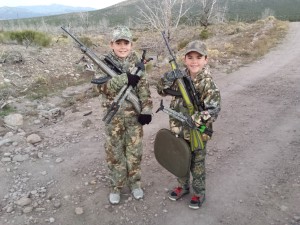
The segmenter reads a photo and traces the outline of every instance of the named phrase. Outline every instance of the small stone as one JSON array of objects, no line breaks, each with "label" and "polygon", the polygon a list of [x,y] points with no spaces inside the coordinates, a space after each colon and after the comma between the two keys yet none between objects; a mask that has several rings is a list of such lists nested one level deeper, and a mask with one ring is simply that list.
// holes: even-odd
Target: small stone
[{"label": "small stone", "polygon": [[297,222],[300,222],[300,216],[294,216],[294,220]]},{"label": "small stone", "polygon": [[286,211],[288,210],[288,207],[283,205],[281,206],[280,207],[281,211],[285,212]]},{"label": "small stone", "polygon": [[33,208],[32,206],[27,206],[29,207],[25,207],[23,210],[23,213],[26,213],[24,214],[32,212]]},{"label": "small stone", "polygon": [[83,208],[79,207],[75,208],[75,213],[76,215],[80,215],[83,214]]},{"label": "small stone", "polygon": [[56,208],[60,208],[61,206],[61,202],[59,201],[55,201],[53,204],[54,207]]},{"label": "small stone", "polygon": [[28,143],[33,144],[40,142],[42,141],[40,140],[42,140],[40,136],[36,134],[32,134],[30,135],[26,138],[26,139]]},{"label": "small stone", "polygon": [[47,176],[47,171],[42,171],[41,174],[45,176],[46,174]]},{"label": "small stone", "polygon": [[56,161],[56,163],[60,163],[64,161],[62,158],[57,158]]},{"label": "small stone", "polygon": [[12,206],[8,206],[6,210],[7,213],[10,213],[14,210]]},{"label": "small stone", "polygon": [[31,199],[26,197],[23,197],[21,198],[17,201],[15,203],[20,206],[25,206],[31,204],[32,200]]},{"label": "small stone", "polygon": [[4,157],[0,160],[3,162],[11,162],[12,161],[10,157]]}]

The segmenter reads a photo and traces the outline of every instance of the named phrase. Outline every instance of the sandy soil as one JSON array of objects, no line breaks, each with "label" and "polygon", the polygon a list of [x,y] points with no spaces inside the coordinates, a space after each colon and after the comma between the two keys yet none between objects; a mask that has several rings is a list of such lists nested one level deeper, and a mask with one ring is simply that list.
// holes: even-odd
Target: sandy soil
[{"label": "sandy soil", "polygon": [[[1,183],[0,188],[0,224],[19,224],[96,225],[111,224],[179,225],[183,224],[212,225],[224,224],[233,225],[293,225],[300,224],[300,109],[300,70],[299,66],[300,50],[300,23],[291,23],[289,33],[283,42],[263,58],[230,74],[215,73],[214,78],[222,93],[222,110],[216,123],[213,140],[208,144],[207,165],[207,201],[200,210],[192,210],[188,208],[189,196],[176,202],[169,201],[166,194],[176,183],[175,178],[160,166],[154,158],[153,145],[156,132],[160,129],[168,126],[167,117],[163,112],[155,114],[151,124],[144,126],[144,154],[142,167],[145,198],[140,201],[133,200],[128,189],[123,191],[121,205],[111,206],[108,202],[108,182],[103,145],[103,125],[99,98],[92,98],[64,112],[64,118],[46,126],[36,125],[31,127],[30,133],[38,133],[42,138],[42,142],[37,145],[23,144],[21,140],[17,146],[7,144],[1,146],[1,157],[10,152],[21,155],[28,154],[30,159],[19,162],[0,162]],[[24,207],[15,203],[21,196],[27,196],[32,202]],[[155,111],[161,99],[152,88]],[[83,114],[93,111],[89,116]]]}]

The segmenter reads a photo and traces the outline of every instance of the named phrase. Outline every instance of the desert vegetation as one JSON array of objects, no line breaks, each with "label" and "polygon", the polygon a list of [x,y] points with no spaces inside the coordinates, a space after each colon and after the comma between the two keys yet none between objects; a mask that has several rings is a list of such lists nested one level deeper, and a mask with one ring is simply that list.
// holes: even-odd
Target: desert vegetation
[{"label": "desert vegetation", "polygon": [[[243,4],[248,4],[240,0],[237,4],[231,5],[233,1],[228,1],[226,5],[222,0],[196,1],[184,0],[178,1],[159,1],[156,5],[154,0],[130,0],[102,10],[37,18],[4,21],[0,21],[0,61],[1,71],[0,82],[1,110],[12,111],[6,104],[9,98],[23,96],[32,99],[40,99],[60,92],[69,86],[88,83],[92,77],[86,73],[85,68],[96,68],[88,58],[83,56],[73,41],[65,34],[61,28],[63,26],[76,36],[89,48],[99,55],[108,51],[109,35],[114,24],[125,24],[133,30],[133,40],[135,49],[139,52],[143,49],[147,49],[147,54],[154,58],[146,67],[150,82],[153,84],[163,71],[168,69],[168,62],[164,44],[160,32],[165,29],[172,48],[180,61],[183,50],[189,41],[200,39],[205,41],[209,48],[210,64],[213,69],[226,73],[232,72],[244,64],[249,63],[262,56],[282,40],[288,28],[288,21],[280,20],[269,14],[275,14],[274,11],[266,11],[258,17],[262,18],[254,21],[238,16],[234,20],[230,14]],[[262,2],[251,5],[251,7],[261,7]],[[278,1],[274,1],[274,6],[278,5]],[[263,7],[267,9],[266,3]],[[287,1],[287,5],[292,4]]]},{"label": "desert vegetation", "polygon": [[[56,33],[28,30],[24,30],[1,32],[0,37],[1,48],[0,59],[2,70],[0,79],[2,104],[7,101],[8,97],[26,96],[31,99],[40,99],[55,94],[65,89],[66,87],[90,82],[91,76],[87,75],[85,68],[93,63],[88,58],[83,55],[71,38],[67,37],[62,30]],[[177,30],[170,40],[171,46],[178,58],[180,63],[182,52],[188,42],[197,39],[201,39],[205,41],[209,47],[210,63],[212,69],[221,71],[227,73],[234,71],[244,64],[249,63],[264,55],[274,46],[279,43],[286,33],[288,26],[288,22],[282,21],[272,17],[271,17],[251,23],[235,22],[231,22],[219,24],[213,24],[207,27],[180,25]],[[167,56],[162,38],[159,31],[134,29],[134,41],[135,49],[140,53],[142,49],[147,49],[147,53],[156,59],[147,64],[147,69],[150,82],[154,83],[159,76],[168,68]],[[109,35],[105,33],[82,32],[82,27],[77,27],[70,30],[88,47],[98,54],[104,53],[108,51]],[[2,108],[3,111],[5,104]]]}]

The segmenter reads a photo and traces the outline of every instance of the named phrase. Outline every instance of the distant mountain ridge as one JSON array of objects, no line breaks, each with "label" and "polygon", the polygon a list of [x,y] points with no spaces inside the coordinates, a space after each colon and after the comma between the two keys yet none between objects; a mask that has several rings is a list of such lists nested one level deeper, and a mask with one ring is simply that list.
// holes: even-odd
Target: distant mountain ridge
[{"label": "distant mountain ridge", "polygon": [[69,13],[82,12],[97,10],[95,8],[87,7],[75,7],[56,4],[51,4],[53,5],[47,5],[25,6],[11,7],[3,6],[5,7],[0,7],[0,20],[18,19],[27,18],[46,16],[56,15]]}]

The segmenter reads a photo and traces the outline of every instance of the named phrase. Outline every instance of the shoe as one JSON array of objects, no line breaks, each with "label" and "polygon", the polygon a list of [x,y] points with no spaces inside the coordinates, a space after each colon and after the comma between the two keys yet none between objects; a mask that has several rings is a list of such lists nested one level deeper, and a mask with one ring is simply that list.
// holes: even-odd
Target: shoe
[{"label": "shoe", "polygon": [[120,193],[110,193],[109,196],[109,202],[112,204],[119,204],[120,200]]},{"label": "shoe", "polygon": [[134,198],[138,200],[143,198],[144,194],[143,190],[140,188],[135,188],[137,189],[133,189],[132,192]]},{"label": "shoe", "polygon": [[168,196],[170,200],[175,201],[182,197],[182,196],[187,194],[189,193],[189,189],[184,189],[181,187],[177,187],[168,195],[170,196]]},{"label": "shoe", "polygon": [[189,208],[195,209],[199,209],[205,200],[205,195],[202,195],[198,196],[194,195],[191,199],[189,206]]}]

